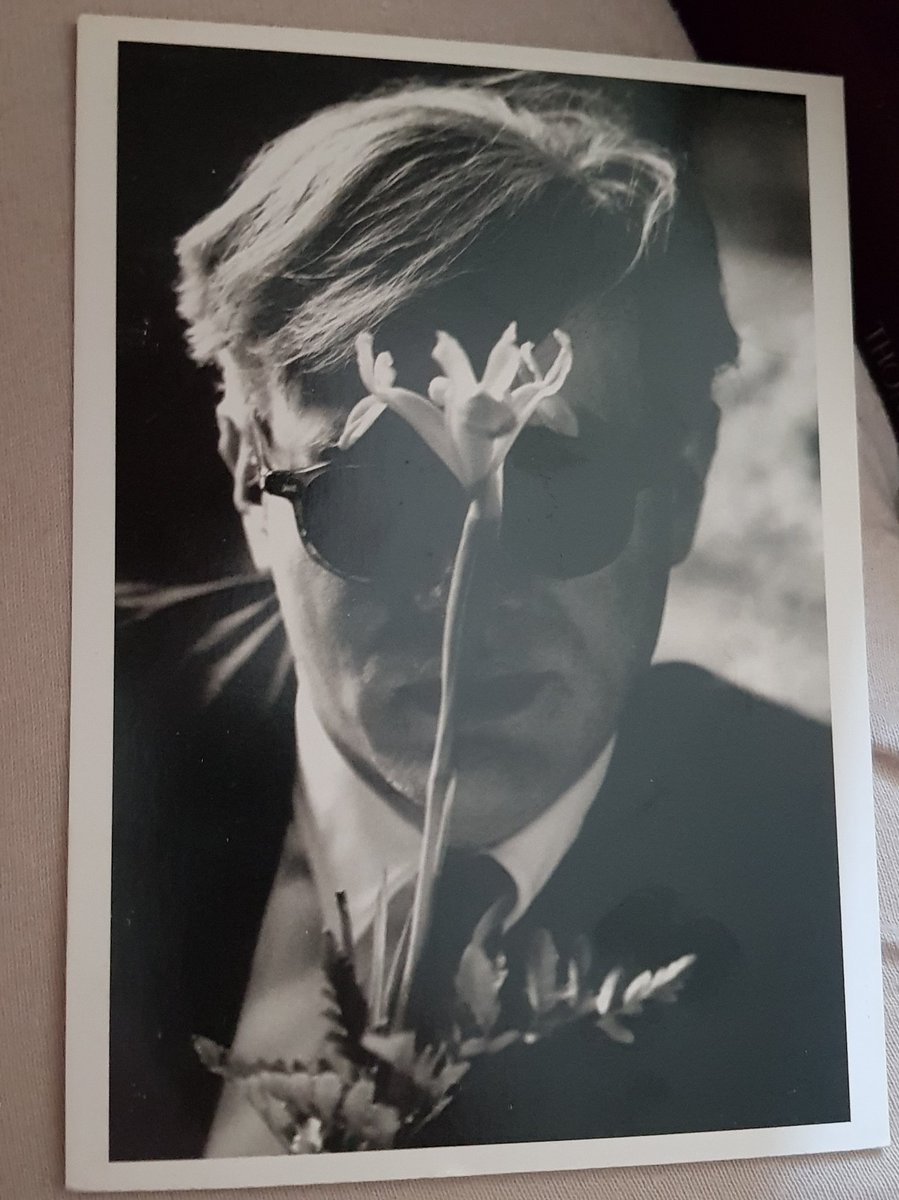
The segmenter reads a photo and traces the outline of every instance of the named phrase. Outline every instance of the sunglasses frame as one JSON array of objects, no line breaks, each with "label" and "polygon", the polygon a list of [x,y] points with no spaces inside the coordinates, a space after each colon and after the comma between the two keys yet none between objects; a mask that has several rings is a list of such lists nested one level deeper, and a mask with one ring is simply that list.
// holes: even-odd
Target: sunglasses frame
[{"label": "sunglasses frame", "polygon": [[[303,468],[275,469],[270,466],[263,445],[262,421],[254,410],[250,419],[250,431],[257,474],[256,483],[260,491],[291,502],[299,535],[305,550],[316,563],[334,576],[352,582],[369,585],[375,582],[377,577],[373,575],[361,575],[342,569],[325,557],[317,547],[306,526],[302,501],[305,493],[316,480],[329,471],[350,471],[362,469],[361,464],[349,462],[336,463],[332,460],[324,460]],[[648,469],[646,476],[640,476],[636,490],[637,494],[661,482],[667,472],[663,471],[651,478]],[[658,459],[654,456],[646,456],[644,466],[658,468]],[[574,576],[553,575],[549,578],[570,578]],[[602,569],[611,563],[602,563],[596,569]]]},{"label": "sunglasses frame", "polygon": [[[307,489],[321,476],[336,467],[332,461],[322,461],[303,468],[283,469],[272,468],[267,459],[264,447],[261,419],[255,411],[251,414],[249,426],[257,475],[255,482],[261,492],[290,501],[293,509],[298,532],[305,550],[317,564],[335,576],[349,581],[367,584],[372,583],[372,577],[359,575],[343,570],[323,556],[310,536],[304,520],[302,500]],[[338,466],[339,470],[358,470],[358,464],[345,463]]]}]

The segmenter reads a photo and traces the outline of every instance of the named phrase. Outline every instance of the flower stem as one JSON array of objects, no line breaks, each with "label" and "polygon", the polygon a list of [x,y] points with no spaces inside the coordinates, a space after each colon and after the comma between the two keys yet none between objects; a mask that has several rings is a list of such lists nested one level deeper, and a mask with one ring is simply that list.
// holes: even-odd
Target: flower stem
[{"label": "flower stem", "polygon": [[443,861],[456,784],[453,756],[455,725],[456,686],[464,634],[465,616],[480,547],[499,525],[498,489],[502,484],[497,471],[481,482],[471,496],[453,566],[443,630],[441,661],[441,693],[435,741],[427,784],[420,859],[411,911],[408,944],[392,1023],[394,1029],[402,1029],[415,973],[429,925],[434,888]]}]

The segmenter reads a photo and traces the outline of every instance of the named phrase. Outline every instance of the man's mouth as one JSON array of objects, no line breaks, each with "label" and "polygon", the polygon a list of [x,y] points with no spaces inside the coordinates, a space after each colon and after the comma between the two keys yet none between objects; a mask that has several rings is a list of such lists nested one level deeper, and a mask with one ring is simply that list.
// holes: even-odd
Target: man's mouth
[{"label": "man's mouth", "polygon": [[[465,724],[478,723],[509,716],[527,709],[546,685],[549,678],[549,674],[520,672],[485,678],[462,677],[457,684],[457,719]],[[439,711],[441,690],[439,679],[427,679],[403,686],[400,690],[403,698],[435,719]]]}]

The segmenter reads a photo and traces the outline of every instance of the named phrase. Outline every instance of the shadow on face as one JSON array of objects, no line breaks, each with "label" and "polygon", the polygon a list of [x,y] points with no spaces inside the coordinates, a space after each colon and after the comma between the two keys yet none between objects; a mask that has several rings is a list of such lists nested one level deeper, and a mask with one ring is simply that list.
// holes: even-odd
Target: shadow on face
[{"label": "shadow on face", "polygon": [[[695,486],[689,504],[678,502],[678,480],[690,472],[685,447],[661,436],[666,422],[649,419],[640,361],[635,308],[621,297],[618,302],[583,302],[567,311],[562,326],[573,340],[573,367],[563,393],[578,417],[578,437],[565,437],[537,427],[524,429],[504,468],[504,515],[499,542],[480,564],[467,626],[455,748],[459,773],[452,838],[461,843],[487,846],[515,833],[551,804],[591,765],[613,736],[626,695],[650,661],[659,627],[669,569],[696,519]],[[265,551],[304,688],[331,737],[365,776],[407,813],[421,812],[439,705],[441,640],[449,574],[467,502],[460,485],[401,418],[389,412],[347,453],[335,453],[296,506],[281,498],[265,497]],[[308,432],[324,425],[309,408],[300,414],[281,396],[271,422],[273,455],[281,462],[310,459]],[[427,388],[420,344],[380,345],[395,357],[399,384]],[[346,373],[340,380],[347,412],[363,390]],[[553,351],[546,338],[535,353],[544,369]]]}]

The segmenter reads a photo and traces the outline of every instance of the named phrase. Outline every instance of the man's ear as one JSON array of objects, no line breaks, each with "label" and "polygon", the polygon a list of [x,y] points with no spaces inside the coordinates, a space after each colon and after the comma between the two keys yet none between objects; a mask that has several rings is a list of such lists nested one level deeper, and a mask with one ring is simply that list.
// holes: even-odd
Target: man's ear
[{"label": "man's ear", "polygon": [[259,466],[248,424],[239,425],[226,410],[223,401],[216,409],[218,432],[218,452],[231,473],[233,482],[232,495],[234,506],[241,519],[245,537],[253,564],[259,572],[268,572],[270,565],[265,509],[259,488]]},{"label": "man's ear", "polygon": [[707,411],[699,420],[695,419],[678,452],[678,465],[673,484],[673,510],[670,549],[670,565],[674,566],[683,560],[690,551],[704,498],[706,477],[716,448],[720,414],[716,405],[710,404]]}]

